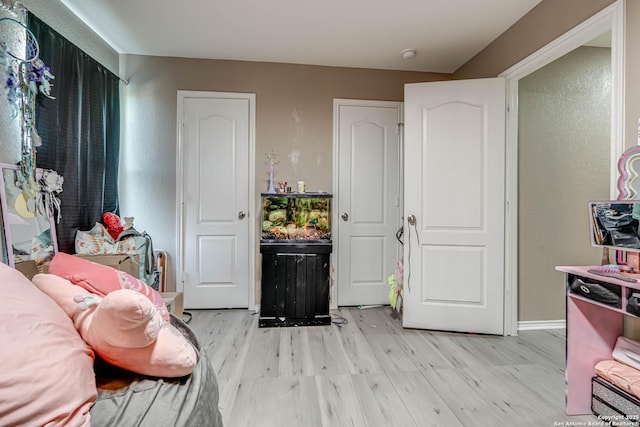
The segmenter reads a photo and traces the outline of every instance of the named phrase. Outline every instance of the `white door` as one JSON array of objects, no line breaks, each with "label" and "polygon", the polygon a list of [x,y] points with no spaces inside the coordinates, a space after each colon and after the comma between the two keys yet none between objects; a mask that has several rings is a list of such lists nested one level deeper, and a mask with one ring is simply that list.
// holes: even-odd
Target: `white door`
[{"label": "white door", "polygon": [[405,226],[404,310],[403,323],[405,327],[496,334],[503,334],[504,247],[505,111],[505,80],[500,78],[405,85]]},{"label": "white door", "polygon": [[400,154],[399,124],[402,117],[402,104],[397,102],[335,100],[334,109],[337,140],[337,204],[333,207],[337,217],[337,255],[338,259],[337,270],[338,305],[388,304],[388,276],[396,270],[396,264],[400,255],[400,246],[395,235],[401,223],[399,164]]},{"label": "white door", "polygon": [[182,139],[183,165],[182,169],[183,217],[182,233],[184,305],[188,308],[217,308],[248,307],[252,253],[250,226],[250,154],[254,125],[255,95],[218,93],[205,97],[187,93],[182,99]]}]

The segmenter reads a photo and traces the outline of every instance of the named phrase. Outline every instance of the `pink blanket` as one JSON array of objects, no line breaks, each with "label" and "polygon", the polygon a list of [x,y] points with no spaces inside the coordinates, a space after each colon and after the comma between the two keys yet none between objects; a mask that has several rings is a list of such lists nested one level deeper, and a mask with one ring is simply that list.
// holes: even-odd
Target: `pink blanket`
[{"label": "pink blanket", "polygon": [[634,368],[614,360],[605,360],[596,364],[595,369],[597,375],[601,377],[629,393],[639,398],[640,398],[640,370]]}]

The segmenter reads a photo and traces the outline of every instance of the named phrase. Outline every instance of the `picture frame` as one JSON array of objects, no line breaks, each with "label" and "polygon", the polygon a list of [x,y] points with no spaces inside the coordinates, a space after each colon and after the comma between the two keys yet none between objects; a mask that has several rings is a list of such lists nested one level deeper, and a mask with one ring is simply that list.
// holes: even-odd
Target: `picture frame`
[{"label": "picture frame", "polygon": [[[37,195],[30,195],[20,188],[20,166],[0,163],[0,199],[4,237],[3,241],[5,248],[8,264],[13,267],[22,262],[29,261],[34,261],[37,267],[49,262],[58,250],[55,222],[52,214],[46,212],[39,202]],[[36,168],[36,180],[41,179],[44,173],[43,169]]]}]

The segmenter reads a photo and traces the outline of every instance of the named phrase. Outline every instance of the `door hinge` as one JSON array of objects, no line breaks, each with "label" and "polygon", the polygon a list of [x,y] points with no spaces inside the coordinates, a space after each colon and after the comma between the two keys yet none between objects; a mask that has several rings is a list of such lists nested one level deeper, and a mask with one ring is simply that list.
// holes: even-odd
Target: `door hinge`
[{"label": "door hinge", "polygon": [[397,126],[396,130],[396,134],[398,135],[400,134],[403,127],[404,127],[404,123],[398,123]]}]

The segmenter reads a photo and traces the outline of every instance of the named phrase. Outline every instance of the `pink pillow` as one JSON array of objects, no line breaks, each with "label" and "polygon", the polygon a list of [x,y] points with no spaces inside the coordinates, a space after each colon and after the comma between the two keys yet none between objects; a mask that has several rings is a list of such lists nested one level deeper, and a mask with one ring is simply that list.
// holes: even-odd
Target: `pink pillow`
[{"label": "pink pillow", "polygon": [[[191,373],[197,362],[197,355],[192,345],[178,330],[163,319],[154,305],[145,296],[133,290],[121,289],[111,292],[103,298],[97,295],[87,293],[85,289],[53,274],[38,274],[31,279],[35,285],[57,302],[73,321],[83,339],[106,361],[116,366],[145,375],[160,377],[181,377]],[[90,306],[83,311],[80,303]]]},{"label": "pink pillow", "polygon": [[58,305],[38,289],[19,272],[0,262],[0,344],[0,426],[90,426],[89,409],[96,400],[97,392],[93,368],[94,354],[90,347],[81,338],[70,319]]},{"label": "pink pillow", "polygon": [[598,376],[600,376],[619,387],[627,392],[632,394],[640,399],[640,371],[634,368],[614,360],[604,360],[597,363],[594,368]]},{"label": "pink pillow", "polygon": [[64,278],[94,294],[104,296],[115,290],[124,289],[133,289],[145,295],[157,308],[164,319],[169,322],[169,313],[160,294],[155,290],[143,282],[126,273],[107,266],[96,263],[64,253],[59,252],[54,257],[49,265],[48,273],[57,275]]}]

